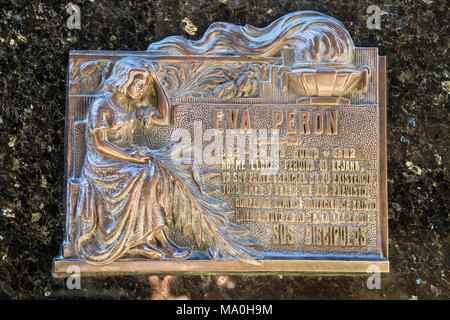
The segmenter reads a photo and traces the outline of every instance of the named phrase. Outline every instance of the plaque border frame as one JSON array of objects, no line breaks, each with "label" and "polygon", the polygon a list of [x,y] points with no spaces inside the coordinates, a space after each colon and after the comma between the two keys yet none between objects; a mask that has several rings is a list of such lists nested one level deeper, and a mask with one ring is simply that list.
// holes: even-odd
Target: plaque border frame
[{"label": "plaque border frame", "polygon": [[[63,247],[58,258],[53,259],[52,272],[53,277],[58,278],[69,276],[73,274],[68,272],[68,267],[77,266],[83,275],[127,275],[150,274],[177,274],[194,275],[207,274],[211,275],[224,274],[250,275],[291,274],[297,275],[302,274],[312,275],[316,274],[345,275],[367,273],[368,266],[376,266],[381,273],[389,273],[390,267],[389,257],[387,179],[387,56],[378,56],[377,63],[378,81],[377,85],[378,103],[378,120],[379,140],[378,159],[379,165],[379,219],[381,250],[381,258],[374,260],[366,259],[362,260],[324,259],[314,260],[310,259],[294,260],[262,260],[261,265],[257,266],[234,260],[223,261],[191,260],[176,261],[168,260],[139,260],[127,259],[116,261],[107,265],[93,265],[81,260],[63,259]],[[64,209],[66,205],[67,163],[65,163]],[[68,146],[67,123],[65,129],[65,157],[67,156]],[[141,52],[114,51],[114,54],[122,54],[139,55]],[[85,54],[89,51],[71,51],[70,56]],[[69,93],[66,91],[66,118],[68,113],[68,104]],[[102,55],[110,55],[112,52],[106,52]],[[65,226],[68,222],[65,216]],[[65,239],[68,234],[63,234]]]}]

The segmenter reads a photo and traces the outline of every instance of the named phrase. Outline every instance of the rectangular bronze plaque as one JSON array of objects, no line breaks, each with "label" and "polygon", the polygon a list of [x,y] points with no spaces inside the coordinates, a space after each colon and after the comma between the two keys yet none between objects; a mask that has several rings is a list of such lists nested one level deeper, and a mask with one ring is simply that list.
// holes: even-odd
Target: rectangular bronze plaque
[{"label": "rectangular bronze plaque", "polygon": [[66,118],[66,143],[65,238],[60,255],[54,262],[54,275],[66,275],[73,264],[85,273],[175,273],[292,273],[296,272],[343,273],[364,272],[373,264],[382,272],[389,272],[388,249],[386,162],[386,58],[378,56],[378,48],[357,48],[342,23],[317,11],[293,12],[278,19],[265,28],[242,27],[226,23],[213,23],[200,40],[192,41],[179,37],[169,37],[151,45],[143,52],[71,51],[69,61]]}]

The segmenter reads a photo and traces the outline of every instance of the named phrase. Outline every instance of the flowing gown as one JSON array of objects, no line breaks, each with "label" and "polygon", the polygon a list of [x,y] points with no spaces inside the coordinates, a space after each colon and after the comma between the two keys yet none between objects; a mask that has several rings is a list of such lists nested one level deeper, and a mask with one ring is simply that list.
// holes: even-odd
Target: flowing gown
[{"label": "flowing gown", "polygon": [[90,106],[88,120],[87,152],[83,169],[82,182],[75,215],[80,222],[79,235],[77,243],[80,257],[91,264],[107,264],[123,256],[129,248],[144,242],[156,230],[165,226],[165,222],[162,209],[155,200],[157,177],[154,163],[148,164],[140,164],[108,158],[96,151],[93,142],[93,134],[98,130],[105,130],[108,142],[127,152],[134,151],[137,147],[132,145],[133,133],[138,123],[135,112],[124,112],[117,107],[107,96],[96,99]]}]

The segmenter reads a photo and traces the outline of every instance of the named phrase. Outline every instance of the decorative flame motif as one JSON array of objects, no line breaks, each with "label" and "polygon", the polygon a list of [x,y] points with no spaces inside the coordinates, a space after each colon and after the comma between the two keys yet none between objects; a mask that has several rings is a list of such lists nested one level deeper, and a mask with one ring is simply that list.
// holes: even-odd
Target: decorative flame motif
[{"label": "decorative flame motif", "polygon": [[250,25],[240,26],[229,23],[216,22],[211,25],[200,40],[192,41],[179,36],[172,36],[155,43],[150,44],[147,50],[169,55],[197,55],[204,56],[208,55],[221,56],[237,55],[238,56],[256,58],[281,56],[283,46],[294,48],[295,62],[323,63],[321,62],[351,63],[353,58],[354,45],[350,35],[342,24],[337,20],[319,12],[309,11],[300,11],[291,13],[279,18],[266,27],[257,28]]}]

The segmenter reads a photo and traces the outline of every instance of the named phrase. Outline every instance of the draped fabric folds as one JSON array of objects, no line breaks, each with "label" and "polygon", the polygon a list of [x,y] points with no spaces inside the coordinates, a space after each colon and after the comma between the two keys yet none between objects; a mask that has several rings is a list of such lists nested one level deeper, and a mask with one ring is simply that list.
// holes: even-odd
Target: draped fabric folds
[{"label": "draped fabric folds", "polygon": [[87,152],[83,170],[84,177],[78,199],[77,210],[75,216],[80,222],[80,234],[77,245],[81,258],[93,264],[107,264],[119,258],[126,253],[128,248],[145,241],[155,230],[165,226],[164,216],[160,206],[156,203],[156,191],[155,184],[159,181],[155,163],[144,165],[116,160],[105,157],[95,150],[91,136],[97,130],[105,130],[110,143],[126,151],[131,151],[136,147],[131,145],[133,134],[137,121],[134,113],[123,113],[116,108],[107,97],[102,97],[97,99],[91,104],[88,122]]}]

